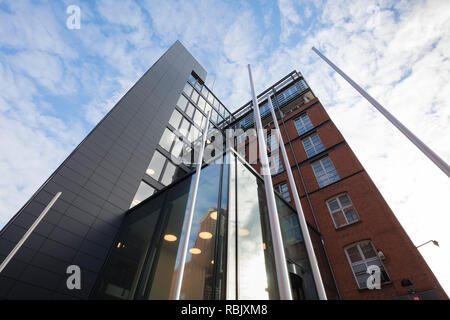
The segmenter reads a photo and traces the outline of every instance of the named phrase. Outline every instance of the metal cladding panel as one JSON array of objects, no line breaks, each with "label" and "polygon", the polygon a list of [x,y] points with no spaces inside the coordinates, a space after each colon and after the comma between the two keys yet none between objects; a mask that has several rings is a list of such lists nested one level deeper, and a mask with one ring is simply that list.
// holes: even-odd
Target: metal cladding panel
[{"label": "metal cladding panel", "polygon": [[[4,259],[59,190],[63,193],[56,203],[0,276],[0,298],[7,299],[84,299],[88,297],[118,229],[124,212],[128,209],[182,90],[192,71],[204,79],[207,73],[203,68],[178,40],[168,50],[139,80],[80,144],[24,206],[0,232],[0,262]],[[81,267],[81,290],[68,290],[66,284],[67,277],[66,268],[73,264]]]}]

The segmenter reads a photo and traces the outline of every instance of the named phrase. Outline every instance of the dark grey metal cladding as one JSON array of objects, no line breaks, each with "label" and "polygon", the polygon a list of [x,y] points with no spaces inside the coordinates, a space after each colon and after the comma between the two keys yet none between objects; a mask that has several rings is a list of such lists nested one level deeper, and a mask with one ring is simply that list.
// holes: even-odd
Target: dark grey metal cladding
[{"label": "dark grey metal cladding", "polygon": [[[2,230],[0,234],[0,261],[2,261],[58,191],[63,194],[0,276],[0,298],[13,299],[60,299],[87,298],[105,259],[119,226],[124,213],[128,209],[177,101],[192,70],[205,81],[206,72],[203,68],[178,40],[141,78],[116,105],[51,176],[38,191]],[[79,265],[81,269],[82,290],[68,290],[66,284],[66,267],[73,264]]]}]

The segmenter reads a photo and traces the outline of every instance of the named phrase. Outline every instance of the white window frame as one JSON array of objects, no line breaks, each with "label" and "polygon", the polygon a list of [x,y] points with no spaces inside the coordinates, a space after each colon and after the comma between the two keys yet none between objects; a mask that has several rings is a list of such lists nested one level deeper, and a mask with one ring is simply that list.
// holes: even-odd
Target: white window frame
[{"label": "white window frame", "polygon": [[[325,148],[320,138],[317,133],[318,132],[316,132],[312,134],[303,139],[302,138],[302,143],[307,156],[309,158],[325,150]],[[312,138],[314,137],[312,136],[317,136],[318,142],[319,142],[316,146],[314,143]],[[307,148],[305,145],[305,140],[306,140],[310,143],[312,147],[307,149]],[[309,155],[308,152],[309,150],[313,150],[314,152],[313,154]]]},{"label": "white window frame", "polygon": [[[297,130],[298,135],[301,135],[305,133],[314,128],[314,126],[311,121],[307,113],[304,113],[294,120],[294,123]],[[305,118],[307,118],[307,121],[305,125],[305,122]],[[299,124],[301,124],[301,128],[299,130]],[[311,125],[311,127],[308,127],[306,126]]]},{"label": "white window frame", "polygon": [[[340,177],[334,165],[329,156],[327,156],[311,163],[311,166],[313,170],[317,182],[319,186],[319,188],[325,187],[335,182],[340,180]],[[328,158],[329,159],[338,178],[337,180],[333,181],[331,181],[330,177],[330,173],[334,171],[333,170],[329,171],[327,171],[325,165],[324,167],[323,161]],[[324,174],[323,174],[319,176],[318,175],[314,169],[313,163],[314,164],[318,162],[323,170]],[[319,182],[319,177],[323,177],[321,176],[326,176],[327,180],[327,182],[326,184],[321,186]]]},{"label": "white window frame", "polygon": [[[336,229],[337,229],[356,223],[360,221],[360,218],[358,213],[348,193],[342,193],[340,194],[335,196],[327,200],[326,203],[328,209],[332,220]],[[357,218],[358,219],[350,223],[348,220],[344,210],[349,208],[353,208],[353,209],[356,214]],[[344,217],[346,224],[339,226],[337,226],[336,222],[333,215],[333,214],[337,212],[341,212]],[[350,202],[350,204],[343,206],[339,198],[340,197],[346,195]],[[331,209],[330,202],[334,200],[337,200],[339,207],[338,209],[334,210]]]},{"label": "white window frame", "polygon": [[[388,274],[384,265],[380,258],[378,256],[378,252],[373,244],[371,240],[362,240],[364,241],[359,241],[351,244],[345,247],[344,250],[346,256],[352,272],[356,282],[359,289],[367,289],[366,286],[361,287],[359,283],[358,279],[354,271],[353,267],[361,264],[365,264],[366,268],[371,265],[370,262],[378,261],[381,268],[381,272],[386,273],[388,280],[380,283],[382,284],[386,284],[391,282],[389,274]],[[369,242],[377,256],[370,258],[366,259],[360,245]],[[349,255],[347,250],[355,246],[356,246],[358,251],[360,255],[363,259],[356,262],[352,262]],[[378,265],[379,264],[373,264]]]}]

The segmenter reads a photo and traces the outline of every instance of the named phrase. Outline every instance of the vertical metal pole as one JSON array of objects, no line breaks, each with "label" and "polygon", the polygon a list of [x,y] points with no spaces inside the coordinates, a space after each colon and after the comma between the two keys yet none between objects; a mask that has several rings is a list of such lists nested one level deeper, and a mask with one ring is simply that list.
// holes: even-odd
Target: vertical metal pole
[{"label": "vertical metal pole", "polygon": [[441,158],[425,144],[419,139],[407,128],[399,121],[388,111],[348,76],[340,69],[329,60],[323,55],[314,47],[311,49],[318,55],[326,62],[354,88],[365,98],[383,115],[399,130],[437,166],[450,178],[450,166]]},{"label": "vertical metal pole", "polygon": [[45,216],[60,196],[61,196],[62,192],[58,192],[44,209],[38,217],[26,232],[22,238],[21,238],[13,249],[9,254],[4,260],[0,266],[0,274],[15,255],[34,230]]},{"label": "vertical metal pole", "polygon": [[299,221],[308,255],[310,262],[314,280],[320,300],[327,300],[327,298],[316,257],[314,251],[306,220],[304,215],[293,175],[281,133],[271,99],[270,95],[268,95],[268,103],[275,126],[277,138],[282,154],[284,161],[288,178],[289,184],[290,185],[299,219]]},{"label": "vertical metal pole", "polygon": [[211,112],[209,110],[207,114],[207,119],[205,124],[204,131],[202,138],[202,143],[197,161],[197,165],[195,177],[189,209],[187,217],[186,229],[184,237],[181,243],[182,248],[178,271],[175,281],[175,285],[174,289],[173,300],[179,300],[181,291],[182,283],[186,261],[187,253],[192,224],[199,182],[202,165],[203,156],[209,127],[210,117]]},{"label": "vertical metal pole", "polygon": [[260,154],[260,159],[262,166],[262,173],[264,180],[265,190],[269,214],[270,225],[272,236],[272,240],[274,247],[275,262],[276,268],[277,278],[281,300],[292,300],[292,296],[287,265],[279,221],[270,171],[265,140],[264,137],[260,114],[254,87],[250,65],[248,65],[250,84],[252,93],[254,116],[257,129],[258,142]]}]

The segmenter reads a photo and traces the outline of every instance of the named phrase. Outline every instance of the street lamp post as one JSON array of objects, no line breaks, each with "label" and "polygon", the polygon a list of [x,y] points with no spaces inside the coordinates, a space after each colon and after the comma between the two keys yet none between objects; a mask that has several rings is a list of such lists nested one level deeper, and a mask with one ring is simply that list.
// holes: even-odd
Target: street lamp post
[{"label": "street lamp post", "polygon": [[438,241],[434,240],[430,240],[418,246],[415,247],[418,248],[427,244],[431,242],[436,246],[439,247],[439,245]]}]

